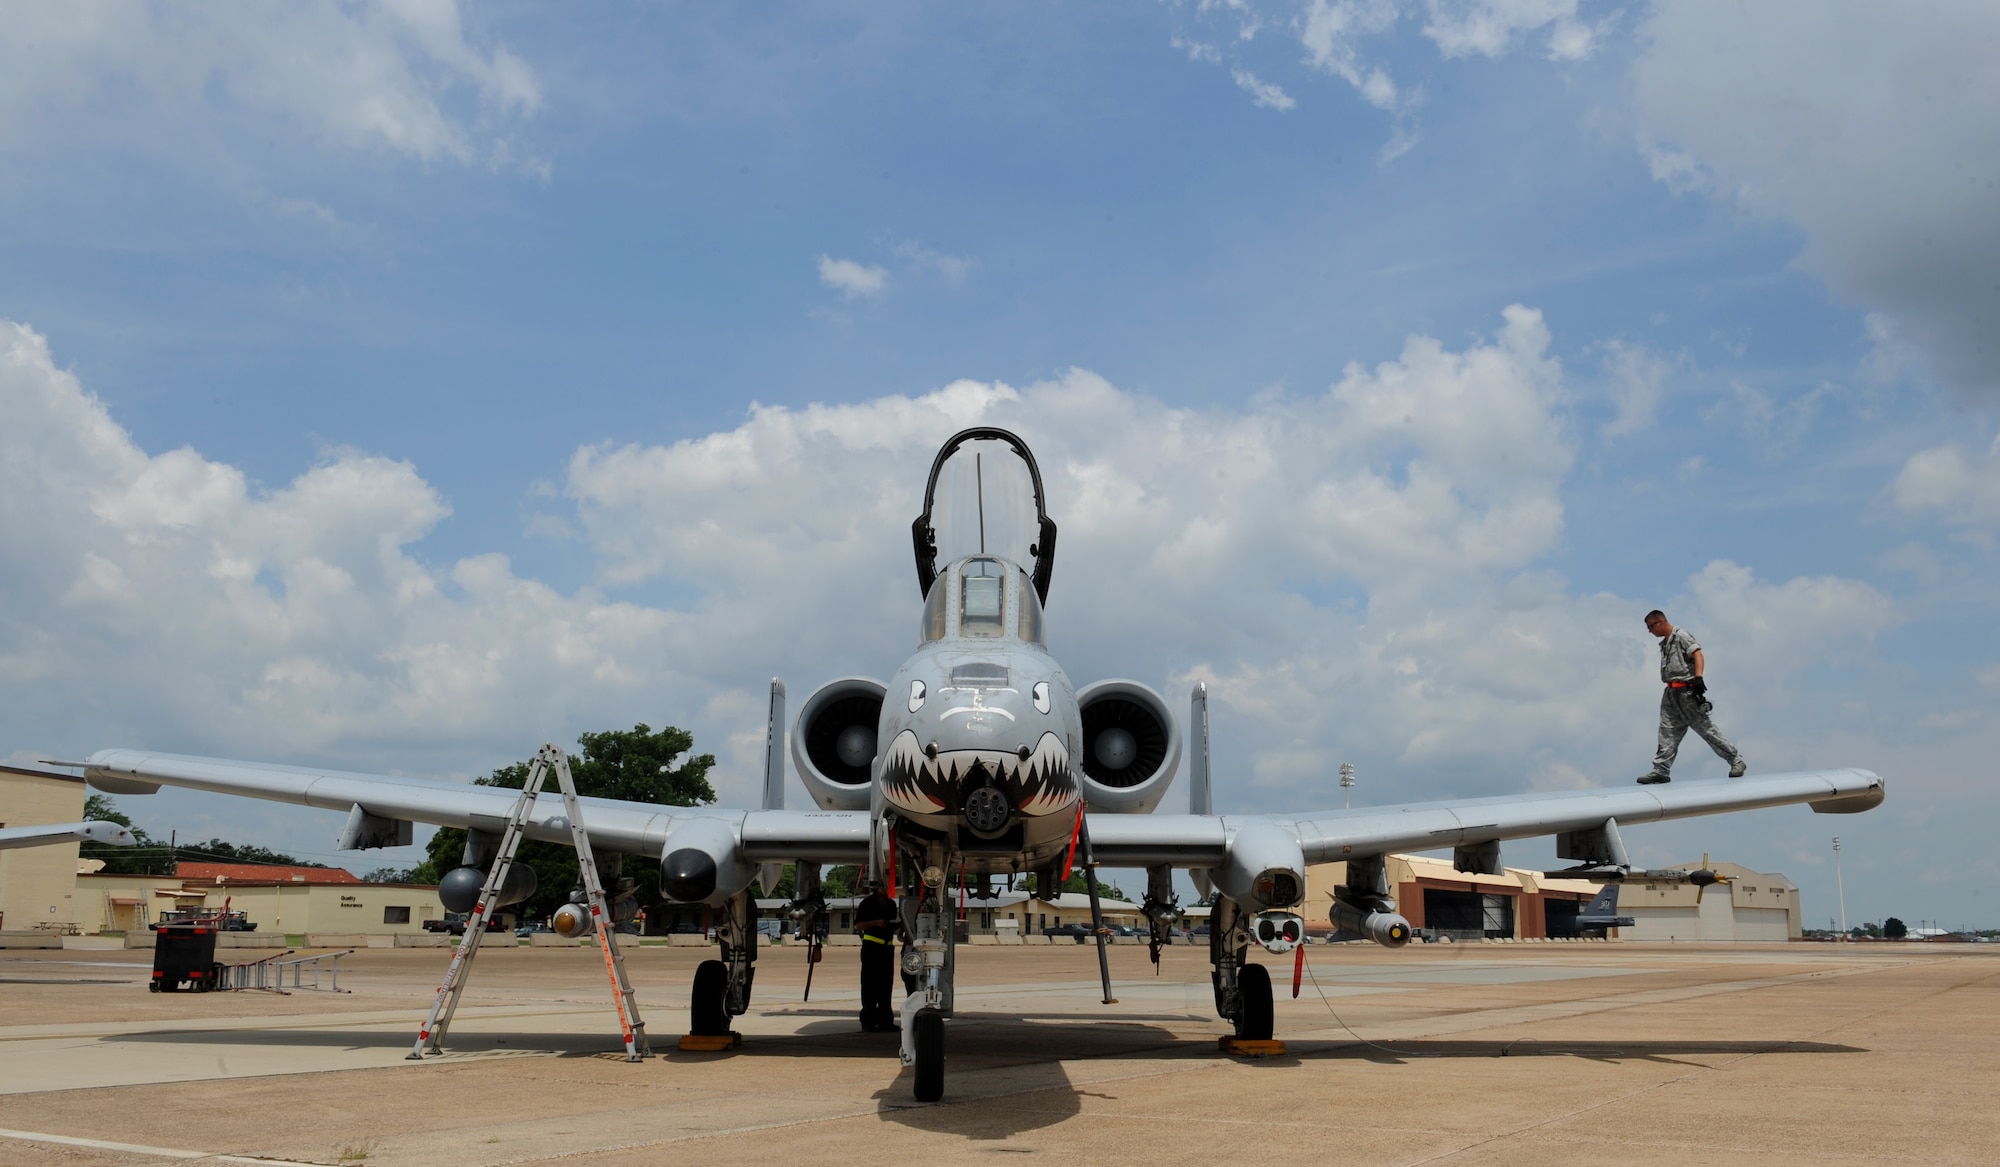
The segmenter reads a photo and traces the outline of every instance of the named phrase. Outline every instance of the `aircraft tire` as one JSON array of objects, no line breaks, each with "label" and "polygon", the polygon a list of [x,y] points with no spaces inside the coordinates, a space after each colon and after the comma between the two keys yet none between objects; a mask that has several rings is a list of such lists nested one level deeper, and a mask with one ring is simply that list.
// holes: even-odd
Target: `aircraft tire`
[{"label": "aircraft tire", "polygon": [[1263,965],[1245,964],[1238,971],[1238,985],[1242,1011],[1236,1021],[1236,1037],[1246,1040],[1266,1041],[1272,1038],[1274,1027],[1274,1012],[1272,988],[1268,969]]},{"label": "aircraft tire", "polygon": [[925,1009],[919,1012],[913,1023],[913,1035],[915,1047],[915,1068],[914,1095],[917,1101],[928,1103],[939,1101],[943,1095],[944,1077],[944,1029],[942,1012],[932,1009]]},{"label": "aircraft tire", "polygon": [[690,1034],[700,1036],[726,1036],[729,1032],[729,1018],[727,1009],[728,968],[720,959],[701,962],[697,968],[693,981],[690,1015]]}]

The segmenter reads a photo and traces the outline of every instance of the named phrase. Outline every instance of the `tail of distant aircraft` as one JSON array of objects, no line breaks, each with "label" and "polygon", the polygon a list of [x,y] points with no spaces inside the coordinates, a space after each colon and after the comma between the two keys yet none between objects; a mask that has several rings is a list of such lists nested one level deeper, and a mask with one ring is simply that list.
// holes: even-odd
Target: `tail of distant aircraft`
[{"label": "tail of distant aircraft", "polygon": [[1620,884],[1616,882],[1606,884],[1585,909],[1578,914],[1575,921],[1579,930],[1600,930],[1612,927],[1631,927],[1637,925],[1634,917],[1617,915],[1617,906]]}]

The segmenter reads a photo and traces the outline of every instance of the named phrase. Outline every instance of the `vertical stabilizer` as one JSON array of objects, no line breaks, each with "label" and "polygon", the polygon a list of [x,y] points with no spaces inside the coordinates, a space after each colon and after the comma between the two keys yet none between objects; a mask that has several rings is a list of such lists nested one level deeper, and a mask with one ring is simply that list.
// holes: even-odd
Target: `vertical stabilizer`
[{"label": "vertical stabilizer", "polygon": [[786,690],[781,679],[774,678],[771,683],[766,748],[766,765],[763,791],[762,810],[784,809],[784,729]]},{"label": "vertical stabilizer", "polygon": [[[773,678],[771,684],[767,725],[766,758],[762,806],[766,810],[784,809],[785,791],[784,741],[786,690],[781,679]],[[765,896],[773,896],[784,865],[777,863],[760,864],[759,881]]]},{"label": "vertical stabilizer", "polygon": [[1193,740],[1191,746],[1190,814],[1213,815],[1210,772],[1208,708],[1206,684],[1198,681],[1192,688],[1189,733]]}]

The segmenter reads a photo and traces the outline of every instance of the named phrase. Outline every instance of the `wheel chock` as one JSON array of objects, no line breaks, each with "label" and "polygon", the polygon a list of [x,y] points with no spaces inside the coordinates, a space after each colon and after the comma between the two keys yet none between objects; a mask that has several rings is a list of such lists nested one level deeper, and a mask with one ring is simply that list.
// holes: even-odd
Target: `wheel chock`
[{"label": "wheel chock", "polygon": [[679,1040],[678,1048],[685,1052],[719,1052],[734,1048],[742,1044],[742,1035],[734,1030],[725,1035],[704,1035],[690,1034],[682,1036]]},{"label": "wheel chock", "polygon": [[1260,1058],[1285,1055],[1288,1051],[1284,1042],[1277,1040],[1261,1040],[1245,1039],[1232,1036],[1223,1036],[1218,1039],[1218,1045],[1221,1052],[1235,1056],[1250,1058]]}]

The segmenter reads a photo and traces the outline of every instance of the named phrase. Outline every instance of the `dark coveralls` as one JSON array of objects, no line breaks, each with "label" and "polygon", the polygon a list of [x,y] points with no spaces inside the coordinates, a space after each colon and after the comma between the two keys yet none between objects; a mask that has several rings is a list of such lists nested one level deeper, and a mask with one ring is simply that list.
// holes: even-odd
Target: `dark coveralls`
[{"label": "dark coveralls", "polygon": [[895,904],[879,890],[874,890],[857,905],[856,927],[861,939],[861,1002],[860,1019],[863,1029],[869,1031],[894,1029],[897,1025],[891,1002],[891,990],[896,968],[896,940],[899,918]]}]

